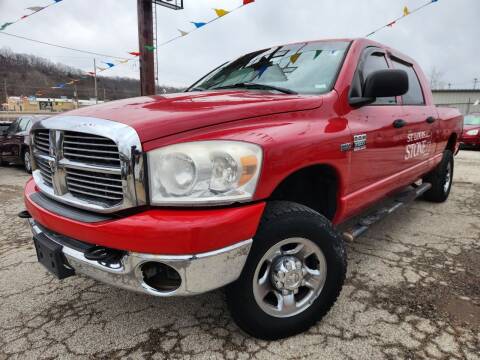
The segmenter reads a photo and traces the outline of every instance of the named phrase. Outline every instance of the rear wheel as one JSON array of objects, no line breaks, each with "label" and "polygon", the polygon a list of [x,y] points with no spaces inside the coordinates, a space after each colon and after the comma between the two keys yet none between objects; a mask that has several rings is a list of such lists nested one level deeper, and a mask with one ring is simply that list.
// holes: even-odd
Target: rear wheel
[{"label": "rear wheel", "polygon": [[254,240],[250,253],[240,278],[234,283],[227,287],[227,303],[234,319],[241,329],[253,336],[263,339],[272,340],[294,335],[306,330],[322,318],[334,304],[342,288],[346,271],[346,253],[342,239],[327,219],[310,208],[292,202],[273,202],[268,205]]},{"label": "rear wheel", "polygon": [[29,150],[26,150],[24,153],[23,158],[24,168],[27,173],[31,173],[32,171],[31,158]]},{"label": "rear wheel", "polygon": [[429,201],[436,202],[442,202],[446,201],[450,193],[453,178],[454,162],[454,158],[452,152],[449,150],[445,150],[443,156],[442,160],[438,166],[430,173],[424,177],[423,181],[427,182],[432,184],[432,188],[425,193],[424,198]]}]

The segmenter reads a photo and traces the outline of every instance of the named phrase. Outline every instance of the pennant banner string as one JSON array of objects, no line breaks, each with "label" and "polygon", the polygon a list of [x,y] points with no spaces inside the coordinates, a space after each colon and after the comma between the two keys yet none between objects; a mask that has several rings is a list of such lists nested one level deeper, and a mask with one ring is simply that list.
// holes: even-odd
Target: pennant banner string
[{"label": "pennant banner string", "polygon": [[413,14],[418,11],[434,3],[438,2],[438,0],[430,0],[429,2],[418,7],[410,11],[406,5],[403,9],[403,15],[397,18],[383,26],[373,31],[366,35],[366,37],[369,37],[382,30],[388,27],[393,27],[394,24],[406,17]]},{"label": "pennant banner string", "polygon": [[4,30],[8,27],[35,14],[45,9],[62,1],[64,0],[54,0],[54,2],[49,4],[45,6],[34,6],[26,8],[26,10],[28,10],[32,11],[32,13],[25,15],[22,16],[16,20],[11,22],[7,22],[3,24],[0,24],[0,31]]}]

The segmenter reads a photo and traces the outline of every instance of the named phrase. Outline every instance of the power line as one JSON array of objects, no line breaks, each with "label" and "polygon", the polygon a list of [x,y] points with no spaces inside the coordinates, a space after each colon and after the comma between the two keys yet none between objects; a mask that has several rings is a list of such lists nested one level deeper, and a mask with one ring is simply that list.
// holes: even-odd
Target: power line
[{"label": "power line", "polygon": [[64,49],[78,52],[93,55],[112,58],[117,59],[126,60],[127,58],[125,57],[121,57],[107,54],[92,52],[94,51],[83,50],[65,46],[51,43],[34,39],[14,34],[8,33],[0,30],[0,34],[9,36],[29,41],[46,45]]}]

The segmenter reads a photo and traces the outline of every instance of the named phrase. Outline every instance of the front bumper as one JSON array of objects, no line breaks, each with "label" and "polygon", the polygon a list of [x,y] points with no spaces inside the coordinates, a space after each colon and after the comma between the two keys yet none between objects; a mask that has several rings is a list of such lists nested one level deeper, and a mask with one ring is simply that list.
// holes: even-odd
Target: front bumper
[{"label": "front bumper", "polygon": [[480,136],[476,135],[477,136],[466,135],[464,134],[461,139],[461,141],[462,145],[467,146],[471,146],[473,147],[480,146]]},{"label": "front bumper", "polygon": [[[42,226],[33,219],[28,219],[34,236],[44,236],[62,246],[62,251],[70,267],[77,273],[82,274],[113,286],[161,297],[193,295],[202,293],[222,287],[236,280],[240,275],[246,261],[252,243],[251,239],[240,242],[230,246],[213,251],[194,255],[162,255],[127,252],[116,262],[105,263],[100,261],[93,261],[86,258],[83,251],[77,247],[69,245],[77,241],[51,231]],[[179,274],[181,281],[179,287],[173,290],[164,291],[156,289],[146,283],[142,266],[148,263],[157,263],[166,265],[172,268]]]},{"label": "front bumper", "polygon": [[[162,255],[179,255],[208,253],[232,246],[247,239],[251,239],[255,235],[266,203],[248,204],[236,207],[204,209],[158,209],[154,208],[121,217],[115,217],[105,220],[80,220],[68,217],[69,207],[61,205],[49,208],[34,199],[40,193],[32,179],[26,184],[24,197],[26,209],[35,221],[51,231],[89,244],[136,253],[142,253]],[[87,214],[91,218],[93,214]]]}]

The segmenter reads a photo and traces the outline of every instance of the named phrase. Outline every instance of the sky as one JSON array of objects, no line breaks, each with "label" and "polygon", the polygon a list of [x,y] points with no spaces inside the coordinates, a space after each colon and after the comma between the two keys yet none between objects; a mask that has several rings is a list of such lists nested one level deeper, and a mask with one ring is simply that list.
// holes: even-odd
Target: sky
[{"label": "sky", "polygon": [[[185,86],[192,83],[218,65],[251,51],[291,42],[329,38],[361,37],[401,15],[405,5],[411,10],[431,0],[256,0],[255,2],[198,30],[191,34],[158,49],[159,65],[159,84]],[[428,76],[435,70],[445,84],[451,83],[452,88],[473,88],[473,78],[480,78],[480,0],[440,0],[371,37],[416,59]],[[128,58],[128,51],[138,51],[136,0],[64,0],[40,12],[7,28],[6,32],[63,45]],[[185,0],[185,9],[178,12],[158,6],[158,41],[163,42],[179,35],[178,30],[190,31],[195,28],[189,21],[208,21],[216,17],[213,8],[233,9],[241,4],[243,0]],[[0,48],[6,47],[15,52],[32,54],[88,71],[93,70],[93,56],[47,46],[9,37],[0,33]],[[14,20],[28,13],[27,7],[48,5],[54,0],[0,0],[0,24]],[[138,78],[138,62],[130,62],[104,72],[105,76],[122,76]],[[110,62],[111,58],[96,56],[97,62]]]}]

